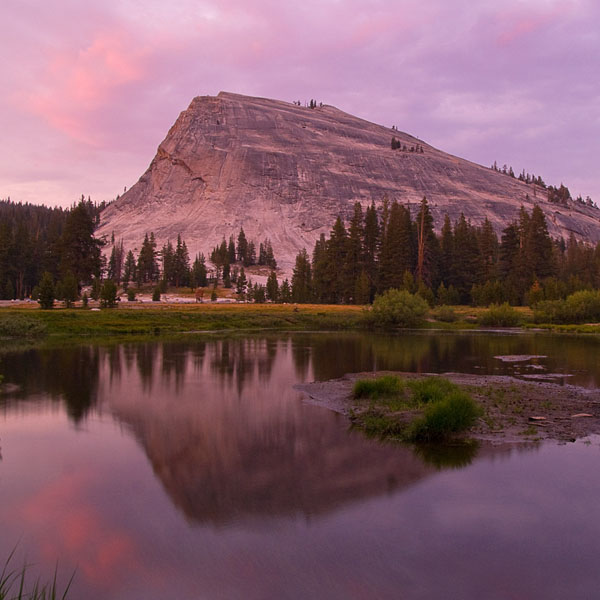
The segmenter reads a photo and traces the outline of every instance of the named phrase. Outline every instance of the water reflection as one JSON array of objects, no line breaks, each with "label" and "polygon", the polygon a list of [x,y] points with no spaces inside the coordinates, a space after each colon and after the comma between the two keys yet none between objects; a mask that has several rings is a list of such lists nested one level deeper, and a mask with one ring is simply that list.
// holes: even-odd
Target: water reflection
[{"label": "water reflection", "polygon": [[[1,552],[5,555],[22,535],[25,547],[51,574],[57,559],[68,568],[79,563],[73,596],[92,599],[133,597],[326,598],[451,598],[488,597],[491,566],[501,565],[491,579],[502,582],[495,597],[593,597],[598,530],[598,509],[597,446],[539,447],[493,449],[471,445],[409,449],[375,441],[348,429],[345,418],[302,402],[293,384],[374,369],[514,373],[518,366],[492,358],[499,355],[521,354],[544,355],[535,371],[573,373],[577,383],[597,384],[600,369],[594,360],[597,340],[548,336],[430,335],[379,336],[350,333],[191,338],[185,342],[93,346],[5,354],[0,365],[7,384],[0,399],[3,410],[0,503]],[[569,582],[569,589],[559,589],[550,577],[557,572]]]},{"label": "water reflection", "polygon": [[[365,438],[359,433],[349,433],[346,420],[327,411],[304,405],[292,387],[294,380],[289,339],[257,338],[248,340],[219,340],[186,344],[163,344],[153,357],[154,369],[148,363],[148,348],[141,348],[145,369],[123,373],[118,385],[114,382],[106,392],[106,404],[121,423],[125,423],[141,444],[169,497],[188,519],[199,522],[227,523],[254,515],[319,515],[344,503],[382,494],[415,482],[433,471],[407,449],[391,448]],[[184,386],[165,376],[165,365],[178,365],[178,373],[187,373]],[[137,377],[146,385],[137,386]],[[152,379],[150,372],[161,373]]]},{"label": "water reflection", "polygon": [[97,347],[89,346],[76,346],[56,351],[31,349],[23,353],[8,353],[3,356],[1,365],[7,387],[10,393],[4,395],[4,402],[27,401],[37,398],[42,395],[54,402],[63,401],[68,415],[76,424],[82,420],[97,402],[100,371],[100,358],[106,351]]}]

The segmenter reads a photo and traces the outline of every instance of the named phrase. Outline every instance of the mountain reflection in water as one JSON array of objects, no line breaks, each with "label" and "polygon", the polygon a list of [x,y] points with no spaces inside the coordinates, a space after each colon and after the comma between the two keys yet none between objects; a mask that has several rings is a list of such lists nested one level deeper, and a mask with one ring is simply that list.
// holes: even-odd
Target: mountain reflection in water
[{"label": "mountain reflection in water", "polygon": [[[0,465],[0,553],[7,557],[17,541],[31,560],[51,574],[58,559],[61,575],[78,564],[72,596],[94,600],[108,598],[371,598],[592,597],[597,587],[598,512],[597,441],[560,447],[549,445],[519,449],[407,447],[380,443],[349,429],[346,418],[303,402],[293,384],[371,370],[516,374],[524,365],[493,359],[502,355],[538,355],[536,372],[570,373],[575,384],[595,386],[599,380],[596,339],[529,335],[441,334],[370,335],[364,332],[187,337],[185,341],[43,349],[2,353],[0,369],[6,378],[0,394],[2,461]],[[568,588],[557,587],[556,574]]]}]

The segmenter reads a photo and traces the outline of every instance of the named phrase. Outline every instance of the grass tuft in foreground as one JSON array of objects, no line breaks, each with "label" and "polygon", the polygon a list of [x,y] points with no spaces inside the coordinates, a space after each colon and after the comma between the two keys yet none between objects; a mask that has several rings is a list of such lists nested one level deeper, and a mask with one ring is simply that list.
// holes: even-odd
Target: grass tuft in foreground
[{"label": "grass tuft in foreground", "polygon": [[453,435],[467,430],[474,425],[477,419],[484,412],[464,390],[453,390],[441,399],[433,402],[426,407],[423,416],[413,421],[408,432],[408,438],[414,441],[423,442],[439,441],[447,439]]},{"label": "grass tuft in foreground", "polygon": [[392,437],[413,442],[435,442],[447,440],[453,436],[469,429],[483,413],[481,408],[466,391],[443,377],[430,377],[413,380],[404,380],[394,376],[385,376],[374,379],[357,380],[353,389],[354,400],[370,400],[369,406],[365,408],[358,405],[354,413],[354,422],[368,434],[380,437]]},{"label": "grass tuft in foreground", "polygon": [[12,569],[11,564],[15,550],[13,550],[6,561],[0,575],[0,600],[56,600],[59,598],[65,600],[71,586],[75,573],[71,577],[63,593],[61,595],[57,587],[57,572],[55,571],[53,579],[51,583],[42,584],[38,578],[31,585],[27,581],[27,572],[28,568],[26,564],[20,569]]}]

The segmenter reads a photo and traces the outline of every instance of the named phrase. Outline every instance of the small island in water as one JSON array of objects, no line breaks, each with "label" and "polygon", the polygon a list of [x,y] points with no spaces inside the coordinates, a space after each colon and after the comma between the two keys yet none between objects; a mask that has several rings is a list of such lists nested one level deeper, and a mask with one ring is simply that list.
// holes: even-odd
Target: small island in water
[{"label": "small island in water", "polygon": [[492,444],[541,442],[547,440],[565,443],[600,432],[600,392],[564,383],[562,378],[557,382],[549,375],[527,381],[509,376],[480,375],[459,373],[425,374],[386,371],[348,374],[338,379],[297,385],[309,402],[320,405],[347,416],[353,425],[376,437],[414,443],[444,443],[452,441],[470,439]]}]

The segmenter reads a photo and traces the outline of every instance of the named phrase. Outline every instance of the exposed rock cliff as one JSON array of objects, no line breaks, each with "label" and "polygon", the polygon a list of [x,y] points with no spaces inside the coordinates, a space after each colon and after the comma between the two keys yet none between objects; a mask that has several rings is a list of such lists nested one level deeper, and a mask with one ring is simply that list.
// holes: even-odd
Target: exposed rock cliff
[{"label": "exposed rock cliff", "polygon": [[[530,211],[536,201],[544,209],[551,235],[568,237],[572,231],[579,238],[595,242],[600,240],[600,210],[577,205],[561,206],[547,202],[545,190],[443,152],[407,134],[359,119],[328,105],[311,109],[280,101],[223,93],[215,97],[196,97],[181,114],[161,144],[147,171],[129,191],[103,212],[99,234],[125,239],[125,246],[138,249],[145,233],[153,230],[160,244],[181,234],[193,256],[198,250],[207,253],[225,236],[236,235],[242,225],[248,238],[260,241],[270,237],[280,265],[289,270],[298,251],[304,246],[310,251],[321,232],[328,233],[338,213],[348,218],[355,202],[380,204],[384,195],[415,207],[424,195],[428,198],[438,229],[446,212],[454,221],[462,211],[476,225],[487,217],[499,232],[515,216],[522,204]],[[392,136],[408,147],[422,145],[423,153],[390,149]]]}]

